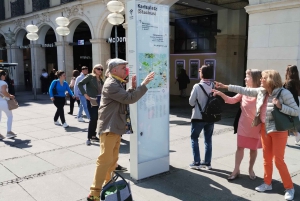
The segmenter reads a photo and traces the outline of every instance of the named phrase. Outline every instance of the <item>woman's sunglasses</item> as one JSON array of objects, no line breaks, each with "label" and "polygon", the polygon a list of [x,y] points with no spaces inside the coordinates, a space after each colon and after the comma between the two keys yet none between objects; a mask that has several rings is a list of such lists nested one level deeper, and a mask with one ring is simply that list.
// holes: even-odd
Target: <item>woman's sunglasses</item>
[{"label": "woman's sunglasses", "polygon": [[103,68],[94,68],[97,70],[103,71]]}]

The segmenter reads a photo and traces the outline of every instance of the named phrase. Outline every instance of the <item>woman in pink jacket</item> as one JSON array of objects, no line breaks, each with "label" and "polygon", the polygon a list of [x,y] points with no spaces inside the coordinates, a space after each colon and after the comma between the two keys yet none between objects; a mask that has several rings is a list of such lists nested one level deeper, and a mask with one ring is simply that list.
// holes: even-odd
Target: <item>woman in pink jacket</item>
[{"label": "woman in pink jacket", "polygon": [[[233,97],[226,96],[225,94],[217,90],[212,90],[214,91],[214,95],[218,95],[222,97],[226,103],[230,104],[234,104],[240,102],[241,111],[241,115],[239,120],[237,134],[237,149],[235,159],[235,167],[232,173],[228,178],[228,180],[233,180],[239,177],[240,171],[240,165],[244,155],[244,149],[246,148],[250,149],[249,175],[249,178],[253,180],[256,178],[253,168],[257,155],[257,149],[262,148],[262,146],[260,138],[260,134],[261,126],[252,127],[251,125],[254,118],[256,114],[256,97],[251,97],[239,94]],[[259,87],[260,85],[261,71],[252,69],[246,70],[246,76],[245,81],[246,87],[255,88]]]}]

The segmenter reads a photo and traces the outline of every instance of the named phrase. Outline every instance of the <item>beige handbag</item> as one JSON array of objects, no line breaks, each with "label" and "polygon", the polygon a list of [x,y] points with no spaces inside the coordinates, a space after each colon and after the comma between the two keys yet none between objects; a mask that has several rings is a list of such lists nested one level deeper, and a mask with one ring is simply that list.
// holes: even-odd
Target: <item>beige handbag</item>
[{"label": "beige handbag", "polygon": [[[17,109],[19,107],[18,102],[14,99],[11,99],[7,100],[7,102],[9,110]],[[3,99],[4,97],[1,93],[0,95]]]}]

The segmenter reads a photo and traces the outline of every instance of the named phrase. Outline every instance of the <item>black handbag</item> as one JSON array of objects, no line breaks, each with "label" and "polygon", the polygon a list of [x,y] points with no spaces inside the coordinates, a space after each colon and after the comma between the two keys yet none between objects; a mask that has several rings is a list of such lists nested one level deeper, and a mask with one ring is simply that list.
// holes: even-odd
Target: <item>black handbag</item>
[{"label": "black handbag", "polygon": [[[296,129],[299,124],[300,124],[299,117],[297,116],[291,116],[283,113],[279,111],[279,110],[274,104],[274,107],[272,111],[271,111],[273,118],[275,122],[275,126],[277,131],[286,131],[292,129]],[[276,98],[278,99],[280,96],[283,89],[281,89]]]},{"label": "black handbag", "polygon": [[56,90],[57,82],[59,81],[54,81],[56,82],[55,85],[52,90],[53,94],[53,96],[58,95],[57,88]]}]

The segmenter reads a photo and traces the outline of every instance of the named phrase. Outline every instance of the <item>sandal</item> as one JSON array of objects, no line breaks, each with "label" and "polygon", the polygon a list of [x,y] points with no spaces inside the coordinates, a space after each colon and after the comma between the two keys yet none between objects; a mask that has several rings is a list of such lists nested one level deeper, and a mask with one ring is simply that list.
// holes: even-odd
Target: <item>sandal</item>
[{"label": "sandal", "polygon": [[238,178],[239,178],[240,172],[238,172],[234,175],[231,174],[227,179],[228,181],[232,181]]},{"label": "sandal", "polygon": [[249,173],[249,177],[251,180],[255,180],[256,178],[256,176],[253,170],[253,174]]}]

